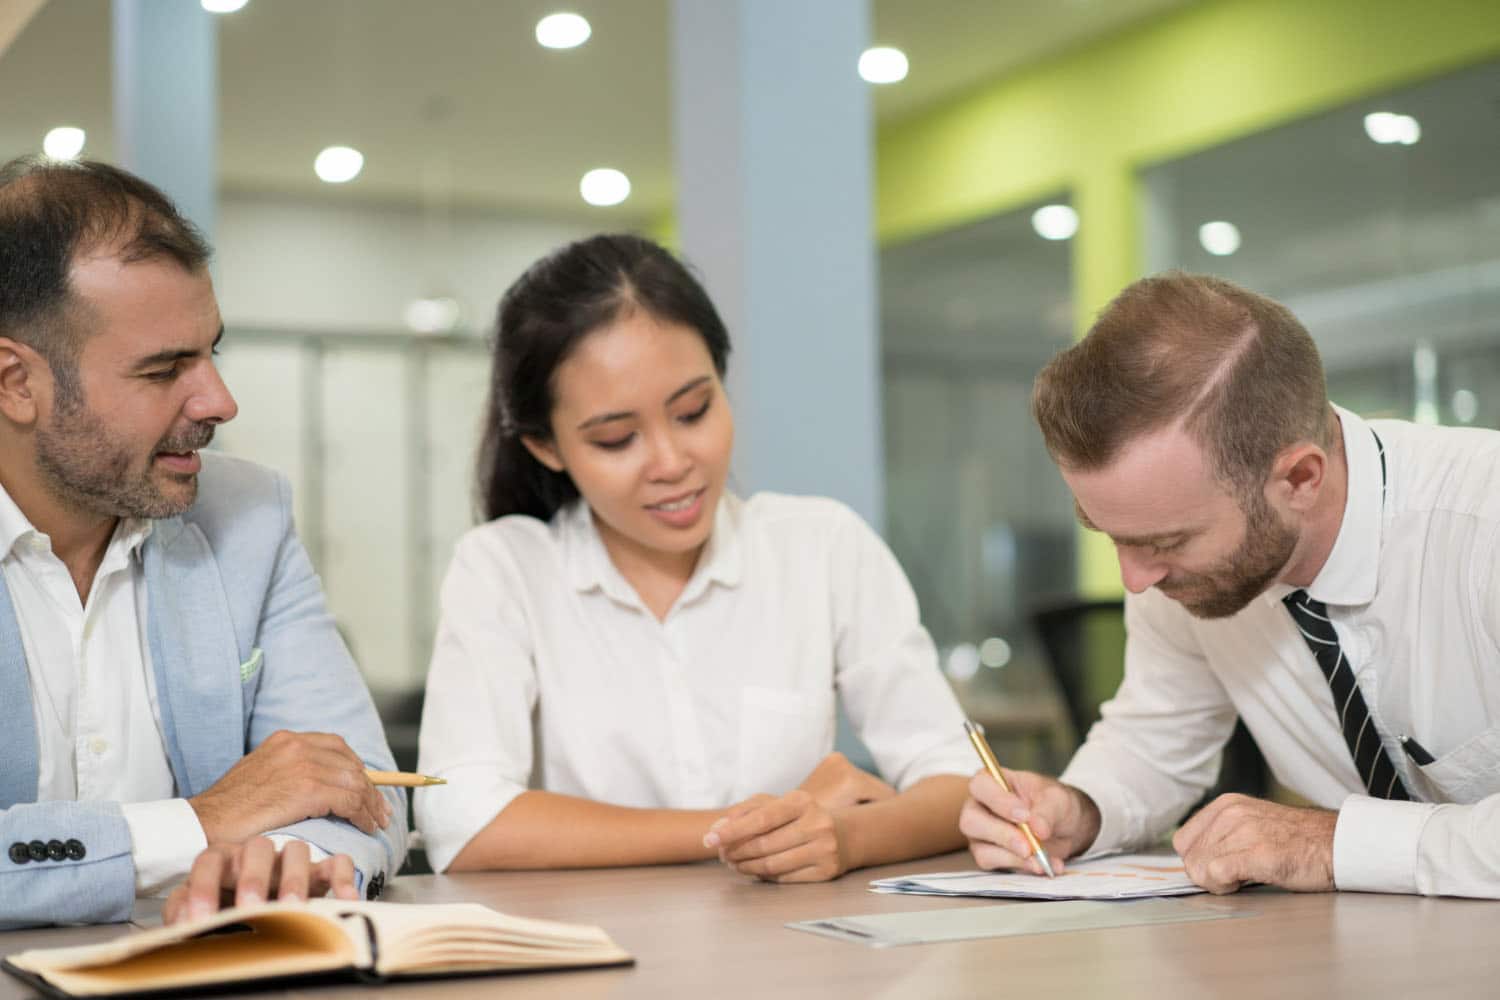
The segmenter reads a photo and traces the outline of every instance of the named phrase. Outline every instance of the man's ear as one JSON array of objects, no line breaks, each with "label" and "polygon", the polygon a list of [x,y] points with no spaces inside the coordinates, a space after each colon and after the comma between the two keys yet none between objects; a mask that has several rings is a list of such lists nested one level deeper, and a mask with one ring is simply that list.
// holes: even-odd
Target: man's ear
[{"label": "man's ear", "polygon": [[1328,470],[1328,455],[1322,448],[1310,442],[1302,442],[1285,449],[1277,455],[1267,485],[1268,500],[1301,513],[1310,510],[1324,486]]},{"label": "man's ear", "polygon": [[38,353],[28,346],[10,338],[0,337],[0,412],[14,424],[29,425],[38,420],[38,392],[50,392],[50,369]]},{"label": "man's ear", "polygon": [[554,472],[560,473],[564,471],[564,464],[553,440],[527,435],[523,435],[520,440],[533,457],[544,466]]}]

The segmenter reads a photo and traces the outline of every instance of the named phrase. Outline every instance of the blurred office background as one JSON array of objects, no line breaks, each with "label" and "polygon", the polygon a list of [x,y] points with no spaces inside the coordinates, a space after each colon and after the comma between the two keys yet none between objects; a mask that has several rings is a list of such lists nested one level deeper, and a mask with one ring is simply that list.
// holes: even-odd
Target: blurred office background
[{"label": "blurred office background", "polygon": [[[800,489],[841,495],[876,521],[910,575],[949,676],[973,710],[1015,737],[1019,762],[1058,766],[1075,736],[1031,618],[1037,610],[1120,593],[1111,552],[1077,532],[1070,500],[1029,422],[1030,380],[1120,287],[1141,274],[1176,266],[1221,274],[1285,301],[1305,320],[1324,352],[1334,399],[1366,415],[1500,427],[1500,5],[1487,0],[871,0],[858,30],[907,56],[904,79],[867,87],[872,254],[878,253],[872,338],[871,484],[809,481]],[[454,541],[472,522],[472,465],[487,374],[486,336],[498,295],[529,261],[562,242],[602,229],[638,228],[694,251],[673,128],[711,88],[683,89],[685,5],[721,3],[753,21],[756,0],[429,0],[256,0],[216,18],[216,280],[228,330],[221,365],[242,412],[219,436],[223,448],[281,469],[295,485],[300,530],[371,685],[389,705],[421,686],[435,623],[437,589]],[[0,12],[0,158],[39,151],[52,129],[53,154],[118,159],[109,0],[11,0]],[[537,22],[561,8],[587,17],[591,36],[574,50],[543,48]],[[591,206],[579,195],[582,174],[597,166],[622,170],[631,187],[617,205]],[[327,183],[313,169],[321,149],[354,146],[364,163],[352,180]],[[841,405],[836,391],[802,415],[815,426]],[[780,3],[788,36],[801,31],[796,4]],[[748,405],[738,416],[754,435],[766,407]],[[791,240],[781,250],[794,268],[810,247]],[[784,469],[765,481],[797,490]]]}]

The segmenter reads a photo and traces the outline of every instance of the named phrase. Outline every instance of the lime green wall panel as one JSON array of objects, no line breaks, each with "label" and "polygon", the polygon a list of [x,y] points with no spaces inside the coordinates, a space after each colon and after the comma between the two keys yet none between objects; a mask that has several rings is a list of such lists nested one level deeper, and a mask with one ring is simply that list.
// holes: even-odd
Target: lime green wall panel
[{"label": "lime green wall panel", "polygon": [[[1189,154],[1370,95],[1500,55],[1500,0],[1217,0],[1170,14],[995,82],[962,99],[881,129],[877,144],[878,227],[883,242],[894,242],[973,221],[1054,195],[1071,196],[1082,224],[1073,246],[1074,313],[1080,333],[1118,291],[1141,273],[1137,175],[1143,166]],[[1080,589],[1089,596],[1117,595],[1121,589],[1114,554],[1106,539],[1086,534],[1080,547]]]}]

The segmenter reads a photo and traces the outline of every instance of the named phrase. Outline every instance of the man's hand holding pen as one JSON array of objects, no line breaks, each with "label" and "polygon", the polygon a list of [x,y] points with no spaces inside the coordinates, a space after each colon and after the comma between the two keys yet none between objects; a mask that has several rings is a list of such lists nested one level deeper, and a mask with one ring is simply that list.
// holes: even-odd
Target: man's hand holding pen
[{"label": "man's hand holding pen", "polygon": [[960,814],[960,830],[967,839],[976,864],[984,870],[1023,870],[1040,875],[1045,874],[1019,824],[1027,823],[1046,851],[1055,871],[1061,872],[1064,860],[1085,852],[1097,836],[1100,824],[1099,812],[1093,800],[1077,789],[1035,772],[1006,771],[1012,791],[1006,791],[985,771],[978,772],[969,783],[970,795]]}]

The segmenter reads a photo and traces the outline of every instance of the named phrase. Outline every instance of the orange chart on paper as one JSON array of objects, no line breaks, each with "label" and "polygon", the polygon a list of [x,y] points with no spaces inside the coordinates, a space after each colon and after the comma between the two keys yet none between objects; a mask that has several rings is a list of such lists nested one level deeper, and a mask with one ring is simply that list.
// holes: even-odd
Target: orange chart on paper
[{"label": "orange chart on paper", "polygon": [[883,893],[972,896],[1048,900],[1071,899],[1126,899],[1198,893],[1204,891],[1192,882],[1179,858],[1174,855],[1117,855],[1070,864],[1054,879],[1024,873],[971,871],[882,879],[869,884],[872,891]]}]

